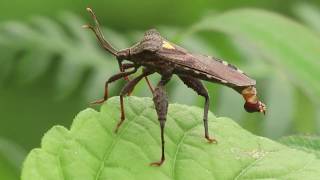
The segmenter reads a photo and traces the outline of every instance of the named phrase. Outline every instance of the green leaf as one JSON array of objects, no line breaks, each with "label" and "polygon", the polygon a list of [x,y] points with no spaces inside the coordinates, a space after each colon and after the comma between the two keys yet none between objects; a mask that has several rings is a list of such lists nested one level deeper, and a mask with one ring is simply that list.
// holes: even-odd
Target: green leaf
[{"label": "green leaf", "polygon": [[150,167],[149,163],[160,159],[160,130],[152,100],[148,98],[142,98],[130,97],[125,99],[126,120],[117,135],[113,131],[119,117],[119,101],[117,97],[111,99],[101,107],[100,112],[90,109],[86,109],[76,116],[70,130],[60,126],[56,126],[49,130],[42,139],[41,148],[33,149],[25,160],[22,175],[23,180],[33,180],[44,179],[49,180],[70,179],[85,180],[96,179],[187,179],[313,179],[319,176],[320,161],[314,155],[290,148],[265,138],[256,136],[248,132],[228,118],[217,118],[209,112],[209,128],[211,135],[218,139],[218,144],[208,144],[203,136],[204,130],[202,120],[203,112],[201,108],[175,104],[170,104],[165,132],[166,148],[165,147],[166,161],[161,167]]},{"label": "green leaf", "polygon": [[297,135],[296,135],[292,136],[290,136],[281,138],[279,141],[284,144],[290,147],[304,151],[314,154],[319,158],[320,158],[320,137],[318,136]]},{"label": "green leaf", "polygon": [[277,14],[270,12],[261,10],[249,9],[243,9],[241,10],[235,10],[216,16],[212,16],[203,20],[191,28],[185,35],[201,31],[216,31],[225,33],[234,38],[242,41],[246,46],[250,45],[252,50],[256,51],[261,55],[261,59],[266,60],[272,67],[285,75],[290,81],[290,82],[299,87],[311,96],[315,103],[320,103],[315,100],[320,97],[320,82],[318,77],[320,77],[320,64],[318,60],[320,56],[319,46],[320,42],[320,38],[314,32],[299,24],[289,19]]}]

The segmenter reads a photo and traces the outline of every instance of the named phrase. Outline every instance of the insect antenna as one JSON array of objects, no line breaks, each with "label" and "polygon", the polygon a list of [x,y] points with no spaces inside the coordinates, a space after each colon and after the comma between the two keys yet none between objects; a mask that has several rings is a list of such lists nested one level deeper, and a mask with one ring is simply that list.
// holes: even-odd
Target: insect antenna
[{"label": "insect antenna", "polygon": [[81,27],[91,29],[95,34],[98,40],[102,47],[110,53],[114,55],[115,56],[117,56],[117,53],[118,51],[114,49],[112,45],[107,41],[105,39],[103,35],[101,30],[100,25],[97,18],[95,14],[91,8],[87,8],[85,9],[89,12],[93,19],[95,24],[95,26],[89,25],[84,25]]}]

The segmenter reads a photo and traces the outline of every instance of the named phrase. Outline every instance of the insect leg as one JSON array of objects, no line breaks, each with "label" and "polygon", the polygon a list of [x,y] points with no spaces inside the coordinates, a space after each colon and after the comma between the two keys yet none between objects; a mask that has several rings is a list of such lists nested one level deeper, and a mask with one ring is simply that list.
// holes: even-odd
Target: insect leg
[{"label": "insect leg", "polygon": [[[127,69],[133,68],[135,65],[130,63],[126,63],[124,64],[120,64],[120,68],[121,72],[123,72]],[[150,90],[153,95],[154,91],[154,90],[152,85],[147,76],[144,77]],[[129,80],[129,78],[127,77],[125,77],[128,82]],[[128,95],[131,96],[129,95],[133,92],[129,92]]]},{"label": "insect leg", "polygon": [[[119,66],[120,72],[125,72],[126,69],[124,67],[125,64],[124,63],[123,65],[121,60],[118,60],[118,64]],[[128,76],[126,76],[123,78],[127,81],[129,81],[129,80]],[[132,65],[133,65],[133,64],[132,63]]]},{"label": "insect leg", "polygon": [[119,80],[119,79],[134,73],[137,71],[137,68],[136,68],[131,71],[125,72],[121,72],[112,76],[106,81],[105,86],[105,90],[103,99],[99,100],[96,101],[91,103],[92,104],[100,104],[107,100],[108,98],[108,87],[109,83],[113,82],[117,80]]},{"label": "insect leg", "polygon": [[145,76],[145,79],[150,90],[153,95],[154,93],[154,89],[152,85],[147,76]]},{"label": "insect leg", "polygon": [[136,65],[132,63],[123,63],[125,64],[121,64],[120,68],[124,70],[122,71],[128,70],[126,69],[134,68]]},{"label": "insect leg", "polygon": [[168,107],[168,98],[165,91],[165,84],[170,80],[171,76],[171,75],[167,76],[162,76],[161,80],[160,81],[154,91],[153,98],[154,103],[160,124],[161,136],[161,144],[162,146],[161,157],[160,161],[151,163],[150,165],[155,166],[159,166],[165,161],[164,146],[164,130],[166,119]]},{"label": "insect leg", "polygon": [[[132,68],[134,68],[136,65],[132,63],[123,63],[123,65],[121,60],[118,60],[118,62],[119,68],[121,72],[125,72],[125,70]],[[129,77],[127,76],[124,77],[124,78],[126,81],[130,81]]]},{"label": "insect leg", "polygon": [[[152,94],[154,94],[154,90],[152,85],[147,76],[144,77],[150,90]],[[132,92],[132,91],[128,93],[128,96],[130,96]]]},{"label": "insect leg", "polygon": [[153,73],[155,73],[154,72],[144,69],[142,74],[138,76],[132,80],[127,83],[122,89],[120,93],[120,109],[121,111],[120,120],[117,125],[115,131],[116,132],[117,132],[119,128],[125,119],[125,115],[123,101],[123,97],[128,94],[132,92],[135,86],[139,83],[142,78],[147,76]]},{"label": "insect leg", "polygon": [[208,128],[208,115],[210,100],[207,89],[205,87],[201,81],[197,79],[190,76],[185,76],[179,75],[179,77],[188,87],[192,89],[199,95],[204,97],[205,98],[204,113],[203,120],[205,132],[205,137],[208,141],[209,143],[216,142],[214,143],[218,142],[213,138],[210,138]]},{"label": "insect leg", "polygon": [[[152,85],[147,76],[144,77],[150,90],[152,94],[154,93],[154,89]],[[134,64],[126,63],[127,64],[122,64],[122,69],[125,70],[131,68],[135,66]],[[129,95],[132,93],[130,92],[127,94]]]}]

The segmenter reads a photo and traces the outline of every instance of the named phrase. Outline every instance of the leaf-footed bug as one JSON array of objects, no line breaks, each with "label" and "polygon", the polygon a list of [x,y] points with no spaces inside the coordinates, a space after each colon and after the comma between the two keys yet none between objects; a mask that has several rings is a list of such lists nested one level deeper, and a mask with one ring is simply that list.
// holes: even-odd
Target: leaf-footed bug
[{"label": "leaf-footed bug", "polygon": [[[204,124],[204,130],[205,137],[210,143],[217,142],[214,138],[210,138],[208,128],[208,114],[210,97],[207,90],[200,80],[203,80],[224,85],[233,89],[242,95],[245,101],[244,107],[247,112],[261,112],[265,114],[266,110],[266,106],[258,99],[255,86],[256,82],[245,74],[239,69],[225,61],[216,58],[203,55],[195,54],[189,52],[183,48],[170,42],[161,36],[157,30],[153,29],[146,31],[142,40],[131,47],[118,51],[113,48],[108,41],[105,40],[100,29],[99,23],[93,11],[89,8],[87,10],[91,15],[95,22],[95,26],[85,25],[83,27],[91,29],[95,34],[101,46],[107,51],[117,58],[121,72],[110,77],[105,84],[105,89],[104,98],[93,103],[102,103],[108,99],[108,84],[115,81],[128,76],[137,72],[138,68],[143,67],[142,74],[133,79],[128,81],[122,89],[120,93],[120,103],[121,113],[120,120],[117,125],[115,131],[117,131],[125,119],[124,107],[123,102],[123,97],[131,92],[139,81],[145,77],[150,88],[153,92],[153,100],[160,124],[162,149],[160,161],[151,163],[151,165],[159,166],[165,161],[164,144],[164,130],[168,108],[168,100],[165,89],[165,86],[171,78],[173,74],[177,75],[187,86],[205,99],[203,120]],[[154,73],[160,73],[161,79],[154,90],[146,77]],[[122,63],[124,59],[132,63]]]}]

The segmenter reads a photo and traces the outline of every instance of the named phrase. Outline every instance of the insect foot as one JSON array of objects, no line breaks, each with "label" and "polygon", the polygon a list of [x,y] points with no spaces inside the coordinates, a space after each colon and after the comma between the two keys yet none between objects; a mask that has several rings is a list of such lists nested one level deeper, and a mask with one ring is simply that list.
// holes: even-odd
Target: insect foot
[{"label": "insect foot", "polygon": [[121,119],[117,124],[115,129],[114,132],[115,133],[117,133],[120,127],[124,121],[124,118],[123,120]]},{"label": "insect foot", "polygon": [[101,99],[97,100],[89,103],[92,105],[98,105],[103,103],[108,99]]},{"label": "insect foot", "polygon": [[156,162],[150,163],[150,166],[157,166],[157,167],[162,165],[165,159],[161,159],[160,161]]},{"label": "insect foot", "polygon": [[217,144],[218,142],[215,138],[205,137],[207,139],[208,143],[212,144],[210,143],[214,144]]}]

